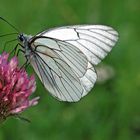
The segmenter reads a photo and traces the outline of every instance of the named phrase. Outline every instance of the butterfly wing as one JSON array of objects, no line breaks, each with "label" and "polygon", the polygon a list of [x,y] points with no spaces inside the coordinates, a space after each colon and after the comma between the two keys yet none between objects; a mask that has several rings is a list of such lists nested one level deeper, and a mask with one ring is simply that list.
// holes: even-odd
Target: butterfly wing
[{"label": "butterfly wing", "polygon": [[[95,84],[96,78],[96,74],[94,69],[89,63],[85,55],[77,48],[74,45],[58,40],[45,37],[37,37],[32,43],[31,45],[34,53],[32,58],[31,59],[31,63],[34,69],[38,75],[45,87],[51,94],[53,96],[62,101],[75,102],[77,101],[93,87],[93,81]],[[84,86],[84,82],[88,82],[88,86]],[[92,78],[88,79],[89,74],[91,76],[93,73]]]},{"label": "butterfly wing", "polygon": [[[110,27],[101,25],[88,25],[82,26],[69,26],[57,28],[39,33],[32,42],[32,48],[35,48],[35,54],[31,62],[36,72],[43,83],[50,93],[54,96],[60,100],[65,101],[73,102],[77,101],[82,97],[86,95],[92,88],[96,82],[97,76],[93,65],[97,65],[111,50],[117,41],[118,37],[118,33]],[[61,65],[59,64],[61,61]]]},{"label": "butterfly wing", "polygon": [[111,50],[113,46],[114,46],[118,39],[118,33],[112,28],[107,26],[101,25],[79,25],[75,26],[69,26],[57,28],[47,31],[45,31],[37,35],[38,36],[43,36],[55,38],[69,43],[80,49],[86,56],[88,59],[88,61],[94,65],[97,65]]}]

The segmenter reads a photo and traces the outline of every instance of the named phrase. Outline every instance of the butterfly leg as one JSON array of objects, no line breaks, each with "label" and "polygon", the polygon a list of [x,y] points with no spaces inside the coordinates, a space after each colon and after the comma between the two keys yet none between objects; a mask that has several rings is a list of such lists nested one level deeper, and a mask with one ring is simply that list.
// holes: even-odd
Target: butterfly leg
[{"label": "butterfly leg", "polygon": [[25,59],[26,57],[26,62],[24,63],[22,67],[24,67],[26,70],[27,68],[28,67],[30,63],[28,58],[26,56]]},{"label": "butterfly leg", "polygon": [[26,57],[25,56],[26,60],[25,63],[21,66],[21,70],[23,68],[27,69],[27,67],[28,67],[30,63],[28,58]]},{"label": "butterfly leg", "polygon": [[14,56],[16,54],[18,46],[24,47],[19,43],[18,43],[10,53],[10,54],[14,53]]},{"label": "butterfly leg", "polygon": [[[21,70],[23,68],[27,69],[27,67],[28,67],[30,63],[28,57],[29,56],[25,56],[26,61],[25,62],[21,67]],[[19,52],[21,52],[25,54],[25,52],[23,50],[19,49],[17,53],[17,57],[19,54]]]},{"label": "butterfly leg", "polygon": [[[20,69],[25,68],[26,70],[29,65],[30,64],[28,56],[25,55],[25,59],[26,59],[25,63],[22,65]],[[25,53],[25,51],[21,49],[18,49],[17,54],[16,54],[18,58],[19,54],[20,53],[26,54]],[[15,51],[19,45],[20,46],[23,48],[23,46],[19,43],[18,43],[13,51],[17,52]]]}]

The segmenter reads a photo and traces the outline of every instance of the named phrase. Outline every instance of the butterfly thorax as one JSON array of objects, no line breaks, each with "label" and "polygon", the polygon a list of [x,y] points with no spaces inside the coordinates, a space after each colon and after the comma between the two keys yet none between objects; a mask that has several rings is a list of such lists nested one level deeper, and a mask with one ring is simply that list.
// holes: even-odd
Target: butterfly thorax
[{"label": "butterfly thorax", "polygon": [[18,39],[20,42],[22,46],[22,48],[25,53],[25,57],[29,58],[30,54],[31,54],[31,50],[29,46],[29,40],[33,37],[31,35],[21,34],[23,33],[19,34]]}]

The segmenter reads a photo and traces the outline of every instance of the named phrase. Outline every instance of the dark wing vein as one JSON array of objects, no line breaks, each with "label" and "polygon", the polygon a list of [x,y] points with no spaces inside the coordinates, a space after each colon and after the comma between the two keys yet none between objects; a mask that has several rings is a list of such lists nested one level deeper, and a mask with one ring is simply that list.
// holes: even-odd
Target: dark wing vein
[{"label": "dark wing vein", "polygon": [[[43,83],[44,86],[46,83],[46,78],[48,83],[49,81],[48,87],[49,85],[49,90],[51,87],[53,91],[51,92],[55,92],[57,95],[56,89],[54,88],[58,88],[53,76],[51,71],[49,67],[46,65],[46,67],[44,67],[44,64],[43,64],[41,59],[38,59],[39,55],[36,54],[36,57],[35,62],[38,68],[39,72],[39,73],[41,76],[41,80]],[[49,73],[47,69],[47,67],[50,71]],[[56,97],[59,95],[54,96]]]},{"label": "dark wing vein", "polygon": [[[76,76],[72,71],[70,67],[63,61],[60,60],[62,59],[54,58],[50,58],[54,60],[56,66],[57,66],[60,73],[56,72],[56,70],[49,66],[51,64],[47,64],[40,55],[43,54],[39,52],[35,52],[35,62],[37,66],[39,72],[39,76],[44,85],[53,96],[60,100],[67,101],[73,101],[73,102],[78,100],[82,97],[83,89],[80,83],[80,79],[79,81],[77,76],[77,79]],[[43,55],[45,55],[44,53]],[[38,75],[38,72],[37,73]]]},{"label": "dark wing vein", "polygon": [[[82,34],[88,36],[92,38],[94,38],[103,43],[110,47],[111,47],[113,46],[109,44],[102,40],[100,39],[102,38],[97,38],[96,36],[92,36],[86,33],[79,32],[79,34]],[[81,38],[81,37],[80,36],[80,38]]]},{"label": "dark wing vein", "polygon": [[[73,51],[73,47],[76,48],[78,47],[76,47],[71,44],[67,44],[63,42],[61,42],[59,43],[60,49],[62,46],[63,45],[66,47],[63,47],[63,49],[66,53],[66,51],[70,53],[71,53],[71,55],[75,57],[75,59],[79,61],[79,63],[87,63],[87,59],[84,58],[86,57],[78,57],[79,53],[82,55],[84,55],[83,52],[82,52],[78,50],[74,52]],[[61,46],[60,46],[60,45],[61,45]]]},{"label": "dark wing vein", "polygon": [[[42,80],[44,84],[45,88],[46,87],[45,85],[47,84],[47,88],[49,91],[50,93],[51,91],[52,96],[53,96],[58,99],[61,100],[67,101],[67,96],[66,98],[64,93],[63,95],[62,89],[57,85],[59,84],[55,82],[57,81],[55,80],[53,75],[55,75],[55,74],[61,79],[60,75],[59,77],[56,73],[53,73],[56,71],[51,71],[51,68],[48,66],[50,70],[50,73],[48,73],[46,68],[47,64],[42,61],[42,59],[40,59],[40,56],[37,54],[39,57],[39,60],[37,57],[36,61],[37,65],[40,64],[40,71],[43,71],[43,75],[42,73],[39,74],[43,76],[40,77],[43,77]],[[44,82],[44,79],[47,79],[49,83],[48,84],[45,82],[46,80]],[[75,100],[70,96],[73,101]],[[59,96],[58,94],[60,94],[60,98]],[[50,74],[51,72],[51,76]],[[63,98],[64,96],[64,100]],[[54,90],[51,90],[52,89]]]},{"label": "dark wing vein", "polygon": [[87,47],[78,41],[77,40],[78,43],[90,52],[100,60],[103,59],[99,57],[101,56],[99,56],[92,51]]},{"label": "dark wing vein", "polygon": [[[62,57],[56,58],[58,57],[54,57],[48,56],[51,57],[55,62],[57,58],[59,61],[60,59],[63,63],[67,63],[62,59],[60,58]],[[40,51],[35,51],[38,53],[36,54],[41,54],[45,56],[46,56],[46,54]],[[75,81],[76,79],[78,83],[78,79],[74,76],[76,75],[71,75],[73,74],[69,73],[71,77],[75,79]],[[43,62],[47,65],[47,63],[42,59],[43,58],[39,56],[41,55],[38,55]],[[63,67],[63,69],[67,72],[68,72],[67,69],[61,65],[61,67]],[[57,74],[56,71],[55,71],[52,69],[53,72]],[[57,55],[58,56],[59,56],[58,52]],[[68,64],[68,66],[69,66],[69,65]]]},{"label": "dark wing vein", "polygon": [[[113,36],[115,35],[110,34],[109,32],[104,31],[106,34],[105,35],[104,34],[102,34],[100,32],[98,32],[98,30],[97,31],[95,30],[93,31],[93,30],[88,30],[88,31],[99,35],[104,37],[114,42],[115,44],[116,40],[114,39],[114,37],[113,38],[111,37],[109,38],[109,36],[108,36],[109,34]],[[100,31],[100,30],[99,30]],[[102,32],[103,32],[103,31]]]}]

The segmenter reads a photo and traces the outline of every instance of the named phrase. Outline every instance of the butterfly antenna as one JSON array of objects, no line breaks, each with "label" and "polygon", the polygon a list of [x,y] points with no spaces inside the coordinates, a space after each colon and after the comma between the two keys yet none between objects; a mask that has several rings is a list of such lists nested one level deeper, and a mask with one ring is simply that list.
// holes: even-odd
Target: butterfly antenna
[{"label": "butterfly antenna", "polygon": [[19,33],[7,33],[9,34],[4,34],[0,35],[0,37],[3,37],[11,35],[17,34]]},{"label": "butterfly antenna", "polygon": [[0,19],[7,23],[9,25],[19,33],[21,32],[14,26],[5,19],[2,17],[0,17]]}]

